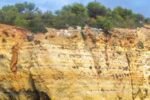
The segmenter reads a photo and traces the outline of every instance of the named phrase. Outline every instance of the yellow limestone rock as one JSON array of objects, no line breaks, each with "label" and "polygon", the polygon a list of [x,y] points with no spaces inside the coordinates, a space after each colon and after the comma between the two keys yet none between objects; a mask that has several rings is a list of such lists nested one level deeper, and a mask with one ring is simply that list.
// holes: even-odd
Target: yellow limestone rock
[{"label": "yellow limestone rock", "polygon": [[[82,30],[71,29],[67,30],[61,30],[49,29],[49,32],[44,35],[42,34],[35,35],[31,41],[27,40],[31,33],[26,30],[12,26],[4,25],[1,24],[0,27],[0,100],[66,100],[150,100],[150,39],[149,35],[150,33],[150,29],[145,27],[132,30],[133,29],[114,29],[111,36],[106,37],[102,31],[90,28]],[[67,31],[67,37],[62,33]]]}]

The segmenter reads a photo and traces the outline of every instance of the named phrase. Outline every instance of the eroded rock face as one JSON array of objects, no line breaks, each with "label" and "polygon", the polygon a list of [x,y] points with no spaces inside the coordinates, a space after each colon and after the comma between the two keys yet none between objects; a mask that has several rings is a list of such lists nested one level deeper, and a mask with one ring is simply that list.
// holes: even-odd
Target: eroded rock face
[{"label": "eroded rock face", "polygon": [[[150,100],[150,50],[149,39],[150,29],[144,28],[140,28],[136,30],[120,29],[116,29],[113,31],[111,36],[106,36],[101,32],[88,29],[83,30],[82,32],[77,30],[71,30],[69,33],[73,32],[73,35],[69,37],[51,35],[48,33],[44,35],[42,34],[37,35],[29,41],[27,38],[29,32],[25,30],[10,26],[0,25],[0,100],[67,100],[134,100]],[[14,65],[15,71],[11,70],[13,64]],[[17,50],[12,49],[17,45]]]}]

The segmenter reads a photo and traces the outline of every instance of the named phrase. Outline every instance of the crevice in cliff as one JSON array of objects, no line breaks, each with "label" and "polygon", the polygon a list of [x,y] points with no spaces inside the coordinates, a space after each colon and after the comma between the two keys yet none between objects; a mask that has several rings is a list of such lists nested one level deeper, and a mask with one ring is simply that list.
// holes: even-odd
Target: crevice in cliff
[{"label": "crevice in cliff", "polygon": [[105,59],[107,67],[109,68],[110,65],[109,60],[108,49],[108,45],[110,38],[111,40],[112,33],[107,30],[103,30],[104,33],[103,33],[105,37]]},{"label": "crevice in cliff", "polygon": [[39,90],[36,88],[34,80],[33,81],[31,74],[29,79],[30,83],[29,86],[30,84],[32,88],[31,88],[27,90],[22,89],[18,91],[14,90],[16,89],[4,87],[0,85],[0,100],[51,100],[51,99],[48,95],[48,94],[44,92]]},{"label": "crevice in cliff", "polygon": [[133,83],[132,72],[131,65],[130,56],[128,52],[126,52],[126,57],[128,65],[130,78],[131,85],[132,91],[132,100],[134,100],[133,85]]},{"label": "crevice in cliff", "polygon": [[[5,89],[1,87],[0,88],[0,92],[2,92],[5,96],[6,97],[10,100],[17,100],[16,94],[18,93],[11,90]],[[3,95],[2,94],[2,96],[3,96]]]},{"label": "crevice in cliff", "polygon": [[107,67],[109,67],[109,62],[108,49],[108,37],[106,37],[105,50],[105,59]]},{"label": "crevice in cliff", "polygon": [[96,46],[96,36],[94,36],[92,32],[88,29],[84,29],[86,30],[83,32],[81,32],[82,38],[84,42],[86,49],[91,53],[94,63],[94,67],[98,76],[100,76],[101,72],[102,72],[100,68],[102,67],[99,65],[99,56],[98,58],[97,54],[94,53],[94,50],[97,49]]},{"label": "crevice in cliff", "polygon": [[[0,100],[3,96],[3,99],[2,100],[23,100],[23,98],[26,100],[51,100],[51,99],[45,92],[37,91],[33,90],[35,91],[29,90],[24,91],[26,90],[20,90],[22,91],[16,92],[16,91],[12,89],[8,89],[0,88],[0,93],[2,93],[1,97],[0,95]],[[7,99],[6,98],[7,96]]]},{"label": "crevice in cliff", "polygon": [[31,74],[30,75],[30,79],[29,79],[32,87],[33,89],[33,91],[36,95],[36,99],[34,100],[51,100],[51,99],[48,95],[48,94],[42,91],[40,91],[37,89],[34,81]]}]

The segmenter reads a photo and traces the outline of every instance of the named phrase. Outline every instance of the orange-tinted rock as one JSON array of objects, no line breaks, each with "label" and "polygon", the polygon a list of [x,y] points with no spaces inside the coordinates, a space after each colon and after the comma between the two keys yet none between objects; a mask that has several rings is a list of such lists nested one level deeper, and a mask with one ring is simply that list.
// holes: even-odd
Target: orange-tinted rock
[{"label": "orange-tinted rock", "polygon": [[[9,100],[13,99],[28,100],[36,100],[38,99],[45,100],[49,99],[56,100],[117,100],[121,99],[126,100],[139,99],[144,100],[148,100],[150,97],[150,85],[149,80],[150,74],[149,70],[150,60],[149,62],[150,56],[149,45],[150,41],[149,37],[150,29],[146,28],[130,29],[114,29],[111,36],[106,37],[102,31],[95,31],[91,28],[87,31],[83,30],[79,31],[74,29],[65,31],[63,31],[67,33],[61,35],[60,30],[49,31],[53,33],[39,34],[35,35],[31,41],[27,41],[27,37],[31,35],[30,32],[26,31],[26,30],[6,25],[0,25],[0,100]],[[14,68],[16,73],[14,74],[11,68]],[[54,36],[58,31],[59,35]],[[45,99],[40,99],[42,98],[47,98]]]}]

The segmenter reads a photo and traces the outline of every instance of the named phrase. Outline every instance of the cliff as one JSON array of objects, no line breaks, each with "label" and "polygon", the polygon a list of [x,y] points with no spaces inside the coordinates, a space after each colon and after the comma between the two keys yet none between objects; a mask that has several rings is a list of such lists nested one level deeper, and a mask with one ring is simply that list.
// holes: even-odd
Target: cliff
[{"label": "cliff", "polygon": [[82,30],[78,29],[58,30],[53,29],[49,29],[48,33],[44,34],[39,34],[32,36],[30,32],[26,30],[12,26],[4,25],[1,24],[0,27],[0,100],[68,100],[150,100],[150,33],[150,29],[146,27],[134,29],[115,29],[111,31],[111,35],[105,35],[101,30],[90,28],[86,28]]}]

